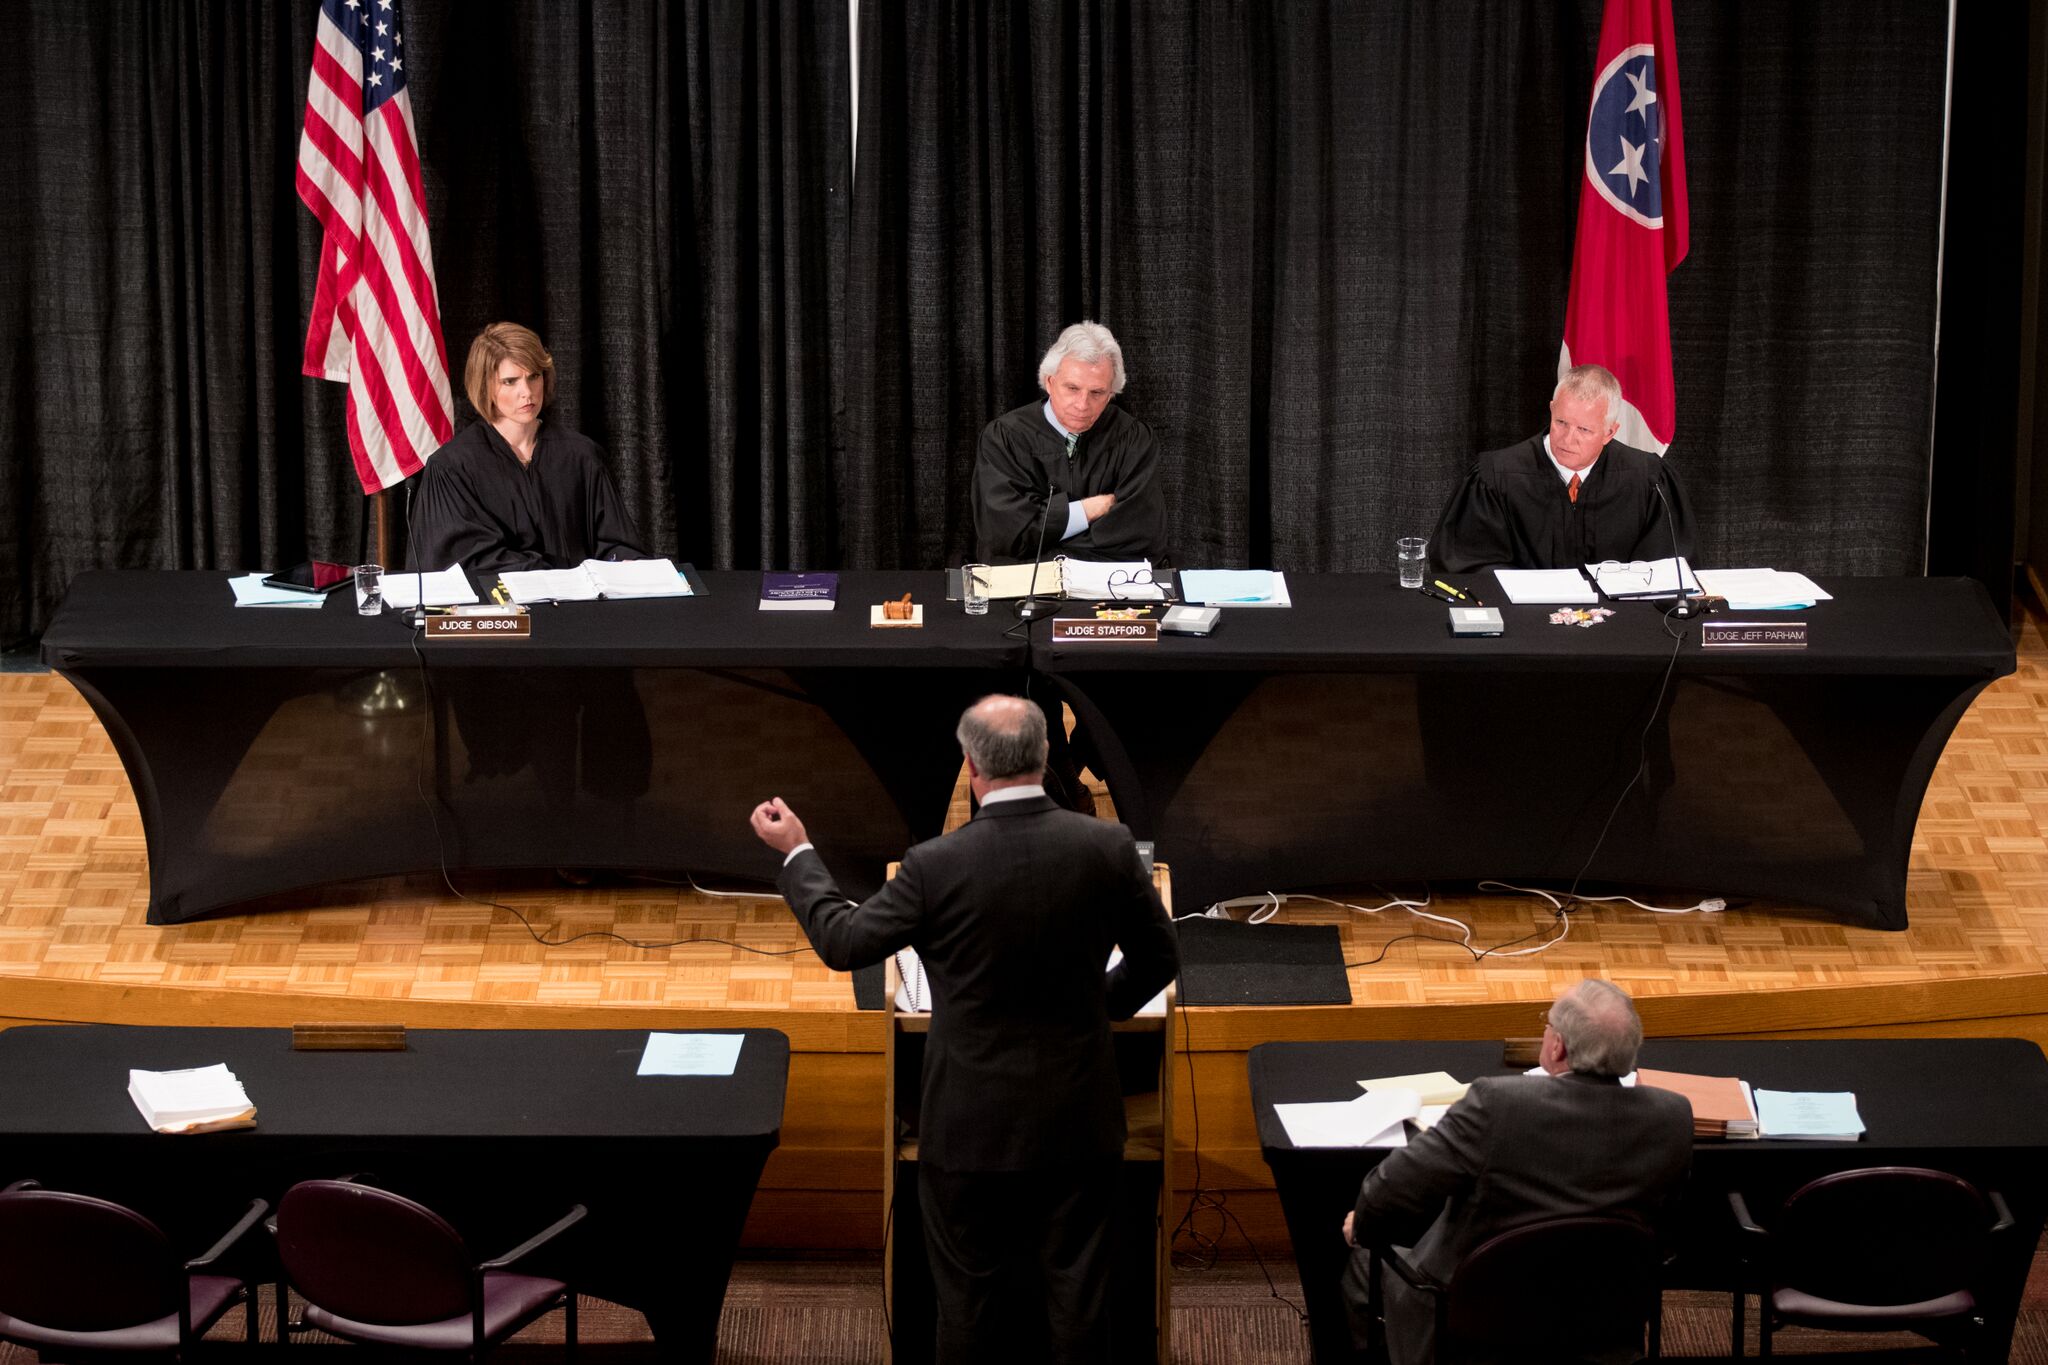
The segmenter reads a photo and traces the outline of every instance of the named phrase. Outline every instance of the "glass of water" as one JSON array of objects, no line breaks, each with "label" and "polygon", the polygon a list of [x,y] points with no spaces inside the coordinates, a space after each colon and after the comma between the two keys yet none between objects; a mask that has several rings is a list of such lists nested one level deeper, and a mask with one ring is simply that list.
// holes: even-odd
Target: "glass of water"
[{"label": "glass of water", "polygon": [[370,563],[356,566],[354,570],[354,583],[358,614],[370,616],[379,614],[383,607],[382,580],[384,569],[380,564]]},{"label": "glass of water", "polygon": [[988,586],[984,576],[989,566],[982,564],[965,564],[962,571],[962,596],[965,613],[969,615],[986,615],[989,609]]},{"label": "glass of water", "polygon": [[1396,540],[1399,586],[1404,589],[1420,589],[1424,583],[1427,561],[1427,540],[1421,537],[1404,537]]}]

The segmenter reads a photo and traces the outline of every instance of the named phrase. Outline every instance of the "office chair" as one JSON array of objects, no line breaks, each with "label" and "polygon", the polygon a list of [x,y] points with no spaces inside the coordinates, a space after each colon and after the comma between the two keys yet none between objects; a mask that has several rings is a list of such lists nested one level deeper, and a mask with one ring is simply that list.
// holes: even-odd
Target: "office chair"
[{"label": "office chair", "polygon": [[1811,1181],[1787,1197],[1768,1228],[1758,1223],[1739,1190],[1727,1195],[1743,1242],[1742,1275],[1733,1298],[1732,1347],[1738,1357],[1744,1350],[1746,1292],[1759,1295],[1759,1356],[1770,1357],[1774,1330],[1786,1325],[1854,1332],[1913,1332],[1965,1355],[1985,1326],[1978,1309],[1983,1266],[2014,1220],[2000,1193],[1985,1193],[1953,1174],[1917,1167],[1879,1167],[1833,1173]]},{"label": "office chair", "polygon": [[[1373,1248],[1370,1290],[1376,1319],[1380,1302],[1380,1267],[1383,1262],[1411,1286],[1433,1298],[1436,1312],[1436,1360],[1447,1363],[1476,1356],[1537,1362],[1580,1360],[1590,1351],[1631,1349],[1641,1356],[1648,1327],[1647,1359],[1658,1359],[1660,1348],[1662,1255],[1648,1226],[1630,1218],[1575,1216],[1540,1220],[1498,1234],[1469,1252],[1444,1284],[1415,1269],[1390,1248]],[[1560,1294],[1558,1267],[1569,1267],[1568,1283],[1585,1287],[1579,1295]]]},{"label": "office chair", "polygon": [[[306,1302],[304,1325],[359,1343],[432,1351],[462,1352],[472,1361],[558,1306],[565,1311],[565,1357],[573,1362],[577,1341],[576,1296],[568,1281],[520,1273],[513,1268],[578,1224],[587,1214],[582,1204],[505,1255],[478,1263],[454,1228],[433,1211],[406,1197],[354,1180],[311,1180],[294,1185],[280,1201],[273,1229],[286,1280]],[[288,1337],[280,1302],[280,1337]]]},{"label": "office chair", "polygon": [[269,1205],[257,1199],[207,1252],[188,1261],[177,1256],[162,1231],[149,1218],[119,1204],[86,1195],[48,1190],[26,1179],[0,1189],[0,1339],[55,1357],[75,1353],[138,1353],[185,1358],[207,1331],[239,1303],[247,1308],[246,1339],[253,1343],[258,1334],[256,1293],[250,1281],[224,1272],[221,1262],[261,1220]]}]

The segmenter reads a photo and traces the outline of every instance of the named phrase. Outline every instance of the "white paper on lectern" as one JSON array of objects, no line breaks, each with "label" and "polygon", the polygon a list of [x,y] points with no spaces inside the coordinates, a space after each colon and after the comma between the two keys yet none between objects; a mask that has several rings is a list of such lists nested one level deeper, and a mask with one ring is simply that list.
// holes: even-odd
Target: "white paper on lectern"
[{"label": "white paper on lectern", "polygon": [[1411,1090],[1393,1089],[1367,1093],[1351,1101],[1290,1104],[1275,1104],[1275,1110],[1296,1148],[1398,1148],[1406,1146],[1405,1121],[1418,1117],[1421,1107],[1418,1094]]},{"label": "white paper on lectern", "polygon": [[387,571],[381,578],[385,605],[395,609],[409,609],[419,605],[422,592],[427,606],[441,606],[478,603],[479,599],[459,565],[452,565],[443,570],[424,573]]},{"label": "white paper on lectern", "polygon": [[680,1033],[650,1032],[637,1075],[686,1075],[733,1076],[744,1039],[744,1034]]}]

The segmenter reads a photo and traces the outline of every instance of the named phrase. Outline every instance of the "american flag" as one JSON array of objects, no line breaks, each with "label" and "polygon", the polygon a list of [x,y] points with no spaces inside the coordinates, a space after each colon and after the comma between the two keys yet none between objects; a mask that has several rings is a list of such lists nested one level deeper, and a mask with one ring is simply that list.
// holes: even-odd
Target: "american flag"
[{"label": "american flag", "polygon": [[390,487],[421,469],[426,458],[451,435],[453,411],[407,78],[400,0],[324,0],[319,18],[296,179],[298,195],[323,224],[324,237],[303,373],[347,384],[347,435],[357,472],[367,494]]}]

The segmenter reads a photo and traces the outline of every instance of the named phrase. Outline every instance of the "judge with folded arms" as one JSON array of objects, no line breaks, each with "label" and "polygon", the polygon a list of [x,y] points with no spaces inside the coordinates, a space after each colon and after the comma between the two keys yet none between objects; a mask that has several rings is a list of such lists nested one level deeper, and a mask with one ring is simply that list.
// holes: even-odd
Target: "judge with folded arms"
[{"label": "judge with folded arms", "polygon": [[973,477],[974,521],[979,558],[986,563],[1032,562],[1043,536],[1044,553],[1094,561],[1163,559],[1164,499],[1158,476],[1158,441],[1149,427],[1111,400],[1124,390],[1127,378],[1123,352],[1113,333],[1099,323],[1084,321],[1066,328],[1043,356],[1038,372],[1045,396],[994,419],[981,431]]},{"label": "judge with folded arms", "polygon": [[1692,554],[1696,538],[1690,509],[1667,459],[1614,440],[1623,398],[1618,380],[1601,365],[1581,365],[1569,370],[1554,391],[1547,432],[1509,447],[1481,454],[1442,512],[1430,543],[1430,557],[1440,572],[1463,573],[1502,568],[1539,569],[1571,568],[1608,561],[1653,561]]}]

